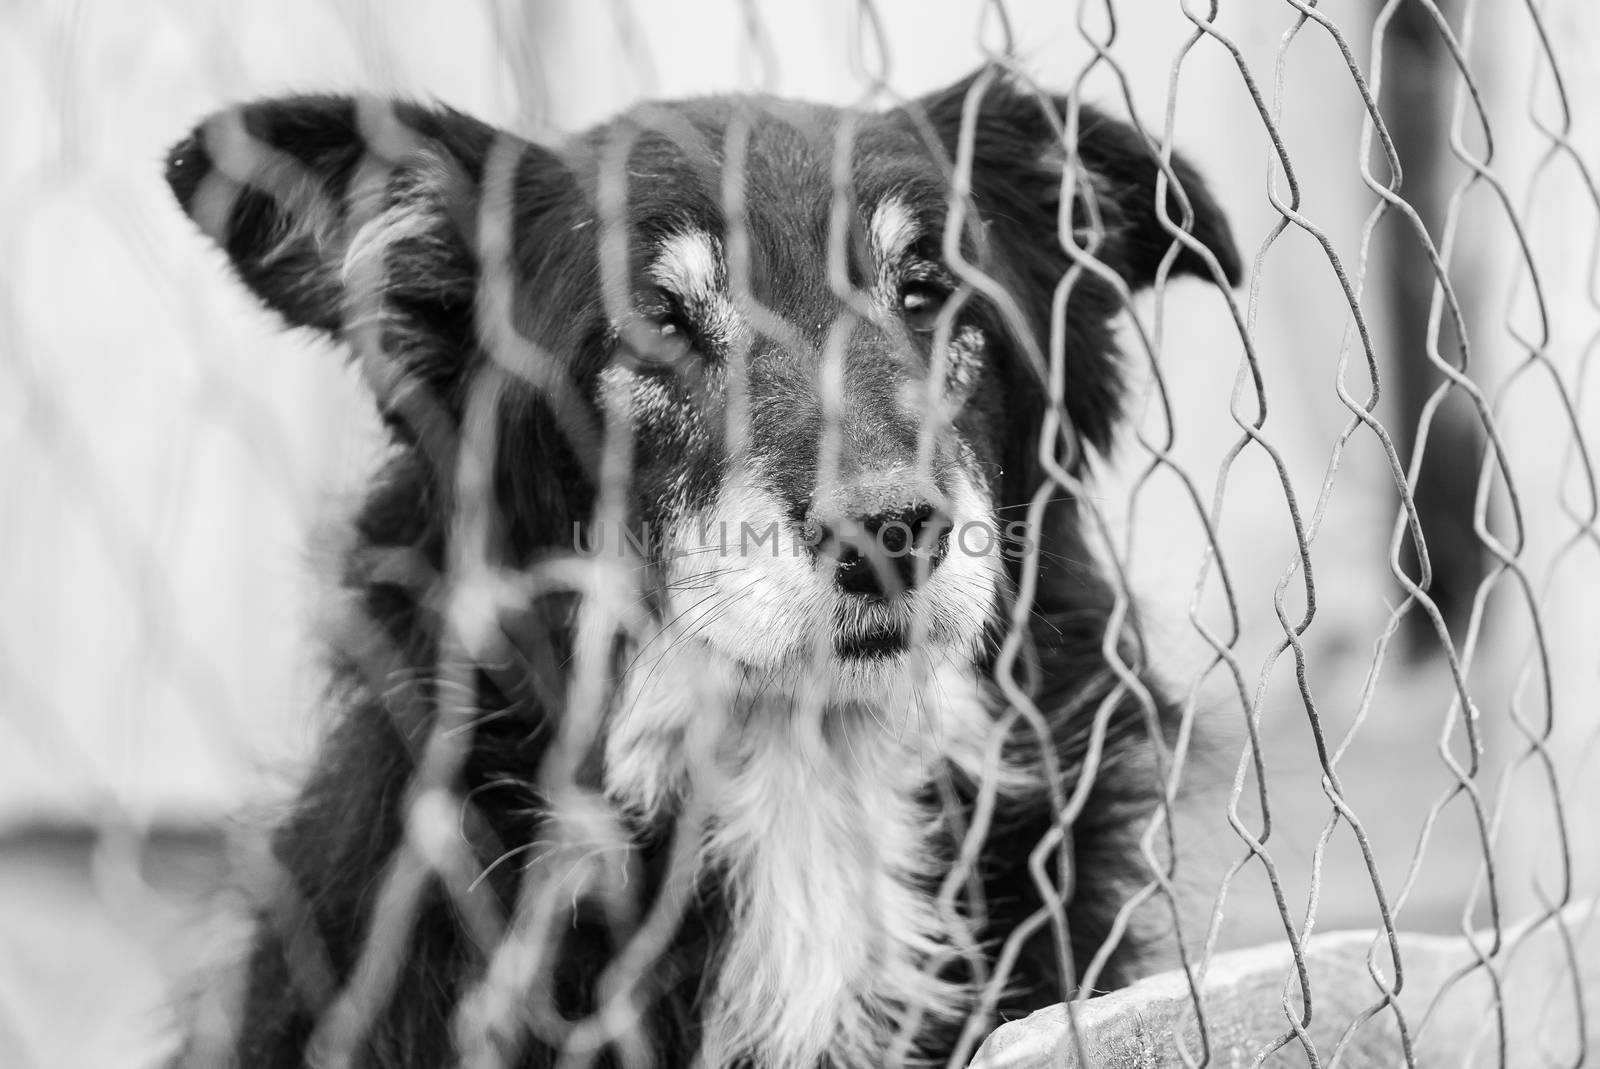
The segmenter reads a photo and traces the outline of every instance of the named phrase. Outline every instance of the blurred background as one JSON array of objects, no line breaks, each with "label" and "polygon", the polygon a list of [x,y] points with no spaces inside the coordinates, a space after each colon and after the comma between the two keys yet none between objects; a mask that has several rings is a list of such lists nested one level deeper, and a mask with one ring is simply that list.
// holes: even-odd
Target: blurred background
[{"label": "blurred background", "polygon": [[[646,97],[751,90],[875,108],[940,87],[1008,49],[1041,84],[1132,115],[1195,161],[1231,217],[1251,275],[1232,297],[1190,280],[1142,298],[1126,337],[1140,424],[1098,474],[1104,511],[1163,673],[1191,701],[1202,743],[1189,759],[1178,877],[1201,904],[1183,936],[1197,950],[1283,938],[1274,880],[1295,928],[1379,927],[1380,894],[1402,928],[1446,932],[1493,923],[1485,861],[1507,920],[1596,891],[1600,866],[1600,534],[1587,444],[1600,429],[1600,393],[1587,383],[1599,333],[1600,9],[1589,0],[1293,3],[1104,2],[559,2],[16,0],[0,6],[0,808],[0,1065],[153,1065],[170,1039],[165,1009],[200,960],[228,942],[228,872],[293,787],[321,727],[316,633],[321,545],[381,451],[375,420],[341,354],[261,312],[170,200],[161,178],[164,149],[220,105],[289,91],[358,89],[440,100],[529,137],[556,138]],[[1410,469],[1432,573],[1425,603],[1409,601],[1396,573],[1416,575],[1390,455]],[[1454,324],[1427,250],[1442,255],[1466,333]],[[1228,818],[1261,835],[1264,797],[1273,830],[1255,858]],[[1328,770],[1354,823],[1333,819]],[[1250,722],[1258,724],[1264,778],[1250,764]],[[1395,199],[1386,142],[1405,167]]]}]

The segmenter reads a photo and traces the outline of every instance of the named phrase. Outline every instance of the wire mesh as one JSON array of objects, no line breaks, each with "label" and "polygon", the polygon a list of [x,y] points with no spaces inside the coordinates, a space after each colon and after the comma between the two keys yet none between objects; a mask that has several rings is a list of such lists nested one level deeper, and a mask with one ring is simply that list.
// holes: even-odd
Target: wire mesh
[{"label": "wire mesh", "polygon": [[[757,338],[817,354],[818,498],[840,481],[852,326],[877,314],[851,263],[861,124],[981,65],[963,98],[941,251],[955,285],[933,331],[934,382],[952,359],[963,308],[983,303],[1020,322],[1018,300],[963,247],[984,101],[1016,91],[1059,120],[1060,250],[1048,330],[1017,329],[1026,362],[1057,399],[1071,389],[1070,302],[1096,284],[1116,290],[1131,397],[1121,446],[1093,459],[1059,401],[1044,404],[1017,587],[1004,609],[989,674],[1002,700],[971,757],[977,785],[965,825],[919,901],[947,937],[917,960],[924,995],[861,1012],[875,1049],[833,1049],[838,1065],[908,1062],[952,972],[972,976],[939,1061],[966,1065],[995,1024],[1018,962],[1041,932],[1060,959],[1065,1026],[1049,1055],[1097,1065],[1089,996],[1123,977],[1117,951],[1137,941],[1163,946],[1189,1030],[1156,1039],[1167,1064],[1361,1064],[1376,1033],[1388,1064],[1437,1065],[1452,991],[1488,984],[1468,1046],[1475,1064],[1579,1065],[1589,1047],[1596,855],[1594,595],[1600,587],[1590,359],[1600,341],[1600,80],[1588,67],[1600,21],[1584,3],[1390,0],[1370,13],[1290,0],[1235,10],[1216,3],[949,6],[708,4],[683,17],[635,6],[485,4],[456,11],[327,0],[267,12],[192,4],[17,6],[0,14],[14,154],[4,164],[5,579],[0,674],[8,749],[0,798],[11,963],[0,963],[0,1047],[13,1065],[154,1063],[178,1042],[154,1003],[182,1001],[190,1063],[225,1064],[250,997],[237,969],[185,999],[202,942],[237,966],[252,911],[281,934],[292,996],[318,1008],[307,1056],[318,1066],[381,1064],[373,1041],[442,900],[477,958],[449,1018],[428,1025],[463,1065],[658,1063],[644,1018],[698,905],[702,843],[719,835],[717,748],[738,712],[675,676],[705,707],[679,744],[696,759],[643,897],[634,821],[596,781],[592,763],[616,725],[615,647],[675,646],[712,611],[674,620],[653,612],[639,554],[511,560],[496,466],[508,413],[530,394],[552,399],[560,435],[596,489],[588,530],[623,532],[634,508],[637,411],[618,390],[588,406],[564,354],[546,351],[519,321],[518,177],[524,153],[634,101],[715,89],[825,98],[846,108],[832,136],[823,274],[840,310],[820,336],[758,293],[749,168],[759,119],[787,114],[767,97],[730,121],[717,159],[728,298],[748,332],[726,359],[728,453],[740,452]],[[343,225],[351,376],[326,352],[296,352],[205,251],[159,184],[161,152],[208,111],[332,80],[361,90],[362,179],[341,202],[241,126],[207,135],[213,159],[269,193]],[[475,183],[472,341],[484,357],[467,390],[447,400],[396,373],[389,261],[356,253],[416,149],[395,95],[443,97],[499,125]],[[313,603],[347,672],[412,735],[399,832],[382,860],[350,962],[321,945],[310,895],[265,842],[324,740],[314,651],[296,637]],[[1056,819],[1028,856],[1040,904],[1015,930],[981,938],[970,923],[978,859],[1014,770],[1002,742],[1031,737],[1055,760],[1040,687],[1025,671],[1051,507],[1070,498],[1109,589],[1081,755],[1045,774]],[[436,560],[391,546],[358,565],[421,592],[439,630],[419,651],[346,602],[317,601],[347,547],[334,532],[319,570],[293,560],[333,490],[349,496],[388,451],[372,398],[446,481],[452,506]],[[1129,723],[1151,746],[1138,883],[1117,900],[1099,951],[1076,961],[1060,875],[1116,734]],[[1106,261],[1102,187],[1079,151],[1086,103],[1131,118],[1159,165],[1152,207],[1170,244],[1145,294]],[[650,139],[703,156],[705,135],[668,107],[644,107],[601,139],[593,179],[597,289],[608,322],[636,320],[629,212],[648,176],[627,162]],[[1288,948],[1273,1035],[1217,1037],[1212,963],[1232,948],[1267,939]],[[535,763],[466,789],[465,768],[494,724],[484,674],[559,708]],[[1173,153],[1198,161],[1248,255],[1245,287],[1168,284],[1186,254],[1221,284],[1227,271],[1200,240]],[[581,903],[598,909],[619,942],[584,1014],[570,1013],[551,979]],[[794,686],[797,751],[822,762],[827,635]],[[1307,961],[1328,926],[1369,930],[1362,967],[1330,991]],[[1520,947],[1558,944],[1532,1033],[1508,987]],[[526,841],[506,841],[474,795],[512,789],[550,815]],[[571,646],[552,685],[527,646],[552,600],[572,613]],[[1408,932],[1457,934],[1467,956],[1436,977]],[[1394,137],[1399,113],[1430,101],[1442,126],[1420,150]],[[1471,500],[1423,507],[1439,461],[1470,473]],[[939,418],[928,404],[911,477],[929,477]],[[1429,553],[1456,521],[1479,564]],[[73,1009],[102,1001],[118,1008],[86,1036]],[[1409,312],[1423,324],[1420,349],[1392,327]],[[789,990],[756,988],[780,1024]],[[706,1050],[749,1054],[707,1025]],[[726,954],[789,951],[776,937]],[[793,804],[822,805],[822,775]],[[1166,726],[1157,684],[1180,697]],[[274,811],[225,823],[241,803]]]}]

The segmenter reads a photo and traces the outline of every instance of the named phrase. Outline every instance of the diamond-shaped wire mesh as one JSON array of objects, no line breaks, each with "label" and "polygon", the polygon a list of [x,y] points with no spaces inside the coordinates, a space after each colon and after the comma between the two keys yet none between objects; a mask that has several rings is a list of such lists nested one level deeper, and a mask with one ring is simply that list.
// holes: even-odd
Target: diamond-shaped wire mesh
[{"label": "diamond-shaped wire mesh", "polygon": [[[637,559],[505,560],[493,457],[525,390],[553,399],[561,432],[598,487],[588,530],[622,532],[634,488],[634,413],[618,394],[585,412],[560,354],[546,352],[517,323],[520,140],[546,145],[643,99],[734,91],[823,100],[850,109],[837,127],[824,268],[847,310],[862,299],[847,236],[854,138],[864,116],[887,112],[978,68],[950,156],[958,233],[985,99],[1003,90],[1035,99],[1060,121],[1062,203],[1091,206],[1064,221],[1050,328],[1033,334],[1042,381],[1072,391],[1066,315],[1073,293],[1115,273],[1098,257],[1102,192],[1077,153],[1086,105],[1131,118],[1161,161],[1156,202],[1166,204],[1175,151],[1194,163],[1230,217],[1248,270],[1238,289],[1173,279],[1179,254],[1201,251],[1180,217],[1163,220],[1171,248],[1147,293],[1119,285],[1130,423],[1106,455],[1077,463],[1081,442],[1053,403],[1043,414],[1041,480],[1017,513],[1030,546],[1056,500],[1073,501],[1112,600],[1098,626],[1097,688],[1082,717],[1087,750],[1053,783],[1055,826],[1031,849],[1043,875],[1071,847],[1113,722],[1150,736],[1152,805],[1128,830],[1139,841],[1140,879],[1110,911],[1101,953],[1075,961],[1061,891],[1041,880],[1041,907],[1013,931],[951,940],[920,960],[925,976],[969,968],[973,978],[941,1060],[966,1065],[993,1028],[1018,959],[1039,932],[1062,951],[1067,1008],[985,1048],[987,1064],[1580,1064],[1600,988],[1600,499],[1587,437],[1600,425],[1588,364],[1600,342],[1600,13],[1583,0],[472,5],[306,0],[269,6],[88,3],[0,9],[0,81],[9,150],[0,158],[0,1061],[16,1066],[159,1064],[186,1034],[192,1064],[224,1064],[248,999],[239,967],[258,912],[284,947],[286,996],[318,1008],[309,1046],[319,1065],[361,1065],[441,900],[478,959],[449,1019],[431,1024],[468,1066],[508,1065],[539,1049],[563,1064],[651,1065],[653,1039],[638,1024],[671,964],[700,873],[689,845],[650,859],[656,892],[636,892],[631,818],[593,780],[592,756],[611,730],[615,644],[677,643],[686,624],[640,611],[649,598]],[[258,310],[161,183],[165,150],[205,115],[244,100],[319,90],[353,91],[374,189],[412,158],[394,98],[439,99],[501,130],[476,175],[472,341],[485,355],[448,420],[438,397],[392,376],[394,314],[382,255],[363,259],[349,245],[345,353]],[[339,704],[323,698],[331,658],[410,733],[399,832],[361,874],[374,882],[352,961],[329,954],[309,895],[270,846]],[[1050,561],[1021,561],[1022,582],[996,635],[994,734],[978,750],[978,799],[926,899],[940,917],[965,916],[974,860],[1010,772],[997,739],[1042,724],[1040,689],[1021,669],[1030,655],[1028,577]],[[351,506],[392,451],[371,400],[450,478],[443,550],[344,557]],[[608,320],[631,316],[629,197],[650,178],[626,162],[641,138],[693,151],[696,134],[673,111],[645,109],[611,130],[594,173],[599,285]],[[801,335],[751,288],[748,129],[734,122],[720,158],[729,290],[765,338]],[[467,764],[500,734],[484,693],[555,686],[538,761],[468,783]],[[548,981],[581,904],[599,910],[623,944],[588,1014],[572,1014]],[[335,594],[354,568],[423,590],[439,621],[437,643],[420,652]],[[824,332],[821,455],[838,467],[846,329]],[[526,842],[483,825],[475,794],[504,789],[553,814]],[[879,1061],[900,1064],[936,1000],[898,1006],[874,1031]],[[241,130],[233,143],[261,187],[288,201],[309,184]],[[957,310],[941,315],[934,349],[952,353],[960,302],[1010,299],[993,277],[956,262]],[[1133,940],[1156,946],[1154,985],[1093,1001]],[[670,842],[695,845],[715,833],[695,795],[663,817]],[[545,602],[573,612],[571,649],[530,650]],[[381,198],[326,209],[350,226],[375,221]],[[1171,730],[1156,725],[1154,682],[1174,697]]]}]

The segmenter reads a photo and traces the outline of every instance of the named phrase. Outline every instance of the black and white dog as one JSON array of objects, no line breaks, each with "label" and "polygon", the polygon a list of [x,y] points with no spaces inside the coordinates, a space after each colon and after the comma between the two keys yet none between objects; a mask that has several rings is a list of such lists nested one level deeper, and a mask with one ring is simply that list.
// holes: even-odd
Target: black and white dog
[{"label": "black and white dog", "polygon": [[264,101],[216,114],[171,152],[167,177],[178,199],[267,306],[350,345],[395,440],[392,457],[370,490],[342,566],[353,623],[333,644],[341,709],[298,803],[272,841],[279,877],[262,902],[227,1054],[187,1054],[240,1066],[649,1065],[796,1069],[948,1062],[994,1021],[1062,999],[1099,953],[1098,988],[1127,982],[1143,948],[1129,932],[1105,944],[1130,889],[1149,879],[1136,840],[1154,808],[1159,753],[1174,718],[1092,549],[1075,491],[1085,456],[1110,444],[1122,399],[1113,320],[1162,267],[1231,286],[1241,270],[1226,221],[1189,164],[1161,160],[1130,125],[988,70],[907,106],[870,115],[753,96],[646,105],[559,146],[534,145],[447,109],[324,95]]}]

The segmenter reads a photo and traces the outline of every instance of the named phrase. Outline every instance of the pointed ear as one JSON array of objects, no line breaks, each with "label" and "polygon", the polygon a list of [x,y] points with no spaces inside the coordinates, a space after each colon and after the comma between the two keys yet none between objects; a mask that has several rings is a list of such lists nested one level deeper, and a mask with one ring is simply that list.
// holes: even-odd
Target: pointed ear
[{"label": "pointed ear", "polygon": [[491,152],[507,152],[521,205],[530,185],[546,204],[572,183],[569,172],[551,153],[449,109],[368,98],[301,96],[251,103],[210,116],[168,155],[166,178],[181,206],[226,253],[239,276],[260,299],[294,325],[308,326],[352,342],[385,417],[398,419],[397,398],[422,385],[434,401],[448,399],[476,344],[473,315],[479,275],[476,248],[479,201]]},{"label": "pointed ear", "polygon": [[[1087,176],[1073,210],[1073,227],[1088,230],[1096,214],[1106,237],[1094,254],[1119,274],[1132,290],[1151,285],[1162,260],[1175,244],[1179,245],[1171,273],[1216,279],[1205,257],[1174,234],[1172,228],[1183,230],[1214,257],[1223,279],[1231,286],[1241,282],[1241,263],[1226,217],[1193,166],[1174,153],[1167,174],[1164,223],[1157,194],[1162,162],[1134,127],[1089,106],[1080,106],[1075,154]],[[952,160],[957,156],[964,109],[976,85],[983,80],[976,119],[971,180],[975,206],[1003,241],[1007,237],[1049,247],[1031,251],[1047,254],[1056,248],[1062,168],[1069,156],[1063,140],[1069,100],[1021,89],[1010,76],[982,70],[920,101],[920,107]]]}]

